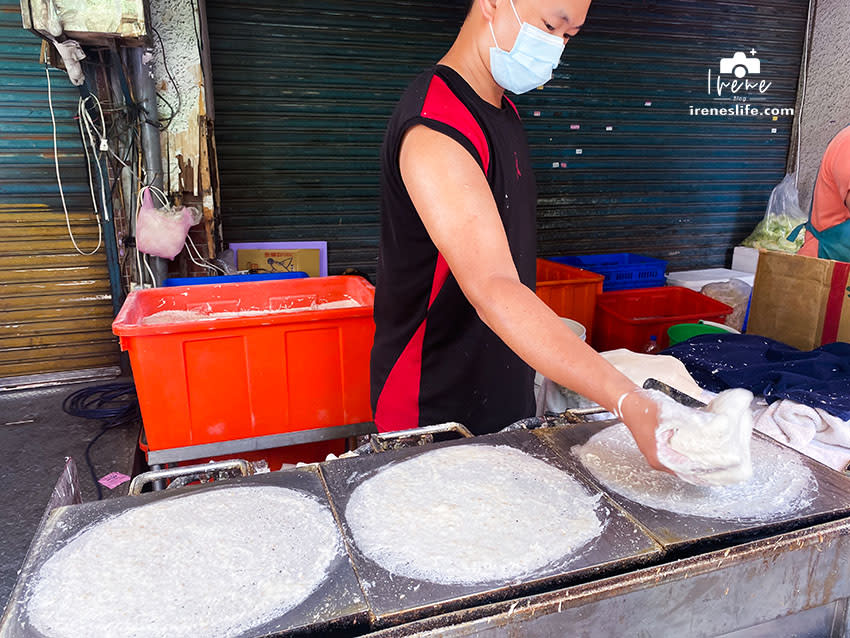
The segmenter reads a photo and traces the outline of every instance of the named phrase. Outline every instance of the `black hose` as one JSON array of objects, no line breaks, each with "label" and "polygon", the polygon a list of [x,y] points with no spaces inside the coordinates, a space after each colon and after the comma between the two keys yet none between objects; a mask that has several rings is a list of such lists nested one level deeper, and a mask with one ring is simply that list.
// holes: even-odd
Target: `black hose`
[{"label": "black hose", "polygon": [[117,427],[137,423],[139,416],[139,407],[134,383],[112,383],[89,387],[76,391],[65,398],[62,405],[63,411],[72,416],[102,421],[101,430],[88,444],[85,451],[85,458],[99,501],[103,498],[102,490],[97,478],[94,466],[90,456],[91,449],[103,434]]}]

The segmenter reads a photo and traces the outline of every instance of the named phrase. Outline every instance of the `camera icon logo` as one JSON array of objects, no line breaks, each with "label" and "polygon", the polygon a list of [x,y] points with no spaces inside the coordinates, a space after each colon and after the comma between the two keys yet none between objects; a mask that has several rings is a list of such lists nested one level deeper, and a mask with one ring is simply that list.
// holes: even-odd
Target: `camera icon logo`
[{"label": "camera icon logo", "polygon": [[[748,57],[744,52],[738,51],[730,58],[720,58],[720,74],[733,74],[736,78],[740,79],[744,78],[747,74],[760,74],[760,59],[755,57]],[[755,54],[755,49],[750,53]]]}]

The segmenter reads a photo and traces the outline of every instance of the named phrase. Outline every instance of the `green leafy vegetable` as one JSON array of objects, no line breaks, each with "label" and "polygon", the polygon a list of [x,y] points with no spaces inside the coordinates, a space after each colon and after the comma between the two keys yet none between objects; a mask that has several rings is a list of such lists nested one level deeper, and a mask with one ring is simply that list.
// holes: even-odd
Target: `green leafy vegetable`
[{"label": "green leafy vegetable", "polygon": [[758,224],[754,230],[740,245],[744,246],[791,253],[795,253],[803,246],[804,233],[800,233],[795,241],[791,242],[787,240],[788,235],[801,223],[801,219],[785,215],[768,215]]}]

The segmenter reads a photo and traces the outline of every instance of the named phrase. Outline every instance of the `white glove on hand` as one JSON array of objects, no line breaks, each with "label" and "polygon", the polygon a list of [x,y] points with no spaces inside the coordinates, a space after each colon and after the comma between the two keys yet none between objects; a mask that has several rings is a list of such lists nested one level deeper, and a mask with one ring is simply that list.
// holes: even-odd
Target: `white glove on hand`
[{"label": "white glove on hand", "polygon": [[650,395],[659,407],[659,425],[656,431],[657,452],[659,461],[683,480],[694,485],[726,485],[748,481],[752,477],[751,444],[753,418],[750,406],[753,399],[752,393],[744,389],[732,389],[720,393],[705,409],[694,409],[683,406],[661,392],[650,391]]}]

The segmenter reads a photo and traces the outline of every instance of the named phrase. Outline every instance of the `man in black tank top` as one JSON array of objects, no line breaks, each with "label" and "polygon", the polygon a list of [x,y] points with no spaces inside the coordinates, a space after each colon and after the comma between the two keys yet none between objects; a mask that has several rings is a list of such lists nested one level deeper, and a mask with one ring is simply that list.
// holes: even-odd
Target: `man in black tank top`
[{"label": "man in black tank top", "polygon": [[460,421],[476,434],[490,433],[534,413],[533,378],[535,370],[612,410],[619,409],[651,465],[659,467],[654,443],[658,412],[653,402],[636,391],[637,387],[573,334],[535,294],[536,223],[536,189],[526,137],[517,111],[503,90],[521,93],[547,82],[565,44],[582,26],[591,0],[475,0],[456,41],[441,61],[414,80],[402,97],[389,122],[382,150],[381,236],[375,304],[376,332],[371,364],[372,403],[378,430],[391,431],[450,421]]}]

